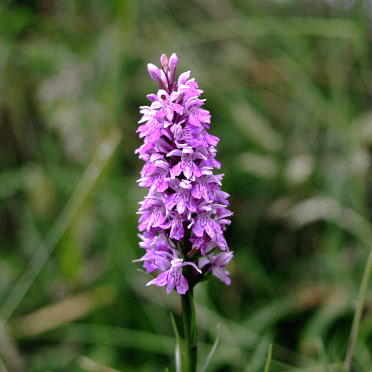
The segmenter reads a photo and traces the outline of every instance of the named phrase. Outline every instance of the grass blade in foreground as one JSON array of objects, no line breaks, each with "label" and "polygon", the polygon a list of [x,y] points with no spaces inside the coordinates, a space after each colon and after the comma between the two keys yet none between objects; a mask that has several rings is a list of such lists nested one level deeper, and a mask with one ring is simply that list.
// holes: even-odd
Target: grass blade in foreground
[{"label": "grass blade in foreground", "polygon": [[270,344],[268,352],[268,356],[266,361],[265,368],[264,372],[269,372],[269,370],[271,362],[272,354],[272,350],[273,344]]},{"label": "grass blade in foreground", "polygon": [[178,349],[180,356],[183,369],[186,370],[186,366],[187,364],[182,347],[181,343],[181,339],[179,335],[178,329],[174,318],[173,313],[170,313],[172,324],[176,337],[177,341]]},{"label": "grass blade in foreground", "polygon": [[372,270],[372,246],[371,248],[368,259],[364,273],[359,293],[357,307],[354,316],[349,341],[348,347],[345,360],[344,367],[346,370],[350,370],[351,366],[352,358],[357,336],[362,313],[367,291],[370,277]]},{"label": "grass blade in foreground", "polygon": [[209,354],[202,370],[202,372],[205,372],[214,353],[218,345],[219,339],[220,328],[220,324],[218,324],[217,327],[217,336],[212,348]]}]

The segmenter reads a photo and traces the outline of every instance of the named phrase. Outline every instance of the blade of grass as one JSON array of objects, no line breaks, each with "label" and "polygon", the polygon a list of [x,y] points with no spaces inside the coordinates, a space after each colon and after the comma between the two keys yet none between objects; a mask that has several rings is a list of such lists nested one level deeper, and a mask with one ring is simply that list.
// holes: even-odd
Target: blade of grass
[{"label": "blade of grass", "polygon": [[13,288],[5,301],[0,308],[0,317],[5,325],[18,306],[49,258],[54,249],[76,214],[92,191],[97,184],[99,177],[103,172],[118,146],[121,140],[121,133],[116,129],[112,129],[108,136],[100,143],[92,160],[83,175],[73,194],[49,232],[39,247],[28,266]]},{"label": "blade of grass", "polygon": [[0,372],[8,372],[8,371],[2,359],[0,357]]},{"label": "blade of grass", "polygon": [[181,359],[183,369],[186,370],[187,363],[186,360],[182,347],[181,342],[181,338],[180,338],[177,326],[172,312],[170,312],[170,315],[173,328],[176,336],[177,342],[177,344],[179,348],[179,352]]},{"label": "blade of grass", "polygon": [[269,348],[272,343],[274,337],[271,333],[271,330],[264,335],[264,336],[257,345],[255,349],[245,370],[247,372],[251,371],[256,372],[261,371],[265,361],[266,350]]},{"label": "blade of grass", "polygon": [[206,361],[202,370],[202,372],[205,372],[214,353],[218,345],[219,340],[220,328],[220,324],[218,324],[217,327],[217,336],[212,348],[206,360]]},{"label": "blade of grass", "polygon": [[24,337],[33,336],[51,330],[67,323],[70,323],[86,316],[97,308],[111,304],[115,299],[116,293],[111,287],[102,285],[92,290],[84,291],[59,302],[46,306],[20,318],[12,318],[8,323],[12,330],[13,335],[18,335],[15,337]]},{"label": "blade of grass", "polygon": [[372,271],[372,247],[371,247],[366,266],[363,276],[362,281],[359,292],[357,307],[354,316],[349,341],[348,347],[344,364],[344,368],[349,371],[351,367],[352,358],[357,336],[360,322],[364,305],[366,295],[370,278]]},{"label": "blade of grass", "polygon": [[264,372],[269,372],[269,370],[271,362],[272,356],[272,350],[273,344],[270,344],[268,352],[268,356],[266,361],[265,366]]},{"label": "blade of grass", "polygon": [[177,342],[175,349],[175,356],[176,372],[183,372],[182,362],[181,360],[180,347],[178,343]]}]

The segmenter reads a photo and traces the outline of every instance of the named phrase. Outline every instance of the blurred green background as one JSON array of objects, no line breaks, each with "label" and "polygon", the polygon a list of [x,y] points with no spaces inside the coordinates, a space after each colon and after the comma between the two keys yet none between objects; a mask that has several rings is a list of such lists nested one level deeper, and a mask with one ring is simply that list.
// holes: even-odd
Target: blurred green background
[{"label": "blurred green background", "polygon": [[[223,190],[228,192],[234,216],[225,236],[235,257],[228,267],[233,283],[228,288],[215,277],[197,286],[195,293],[200,344],[199,357],[202,366],[217,335],[217,324],[221,323],[220,342],[208,371],[263,371],[269,344],[274,343],[271,371],[295,370],[314,371],[333,370],[345,356],[355,303],[372,237],[371,221],[372,75],[371,50],[371,1],[348,0],[274,1],[204,0],[3,0],[0,5],[0,238],[0,372],[91,371],[174,371],[174,336],[169,315],[170,309],[180,323],[180,298],[175,292],[167,296],[164,288],[144,287],[149,278],[130,261],[143,255],[137,235],[137,208],[145,193],[136,182],[143,164],[133,152],[142,144],[136,133],[140,105],[148,105],[146,94],[157,92],[158,85],[149,77],[146,66],[149,62],[159,65],[159,55],[177,53],[179,60],[178,74],[188,69],[204,91],[205,106],[212,114],[211,134],[220,137],[217,156],[224,174]],[[368,295],[355,352],[354,371],[365,371],[372,366],[372,291]]]}]

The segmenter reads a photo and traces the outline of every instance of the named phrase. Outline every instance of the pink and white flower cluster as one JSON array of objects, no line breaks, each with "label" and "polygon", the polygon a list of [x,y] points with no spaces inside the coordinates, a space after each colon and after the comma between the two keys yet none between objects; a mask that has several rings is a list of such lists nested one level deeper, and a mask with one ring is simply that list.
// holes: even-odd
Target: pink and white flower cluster
[{"label": "pink and white flower cluster", "polygon": [[[166,287],[169,294],[175,287],[179,294],[185,294],[189,288],[205,277],[210,272],[228,285],[232,283],[225,268],[233,256],[222,233],[230,222],[227,218],[233,214],[227,208],[229,195],[221,190],[222,174],[213,175],[213,168],[220,168],[220,164],[215,158],[218,138],[208,133],[211,115],[203,107],[205,100],[198,97],[202,93],[194,79],[190,79],[190,71],[182,73],[176,81],[177,57],[174,53],[169,59],[163,54],[160,59],[162,68],[148,63],[148,70],[151,77],[159,82],[160,88],[157,94],[151,94],[147,96],[151,102],[150,106],[140,106],[140,112],[143,116],[137,131],[145,143],[136,151],[145,162],[139,181],[140,186],[148,188],[148,194],[141,203],[139,225],[141,246],[146,252],[142,258],[135,261],[141,261],[148,273],[158,270],[163,272],[148,283]],[[217,247],[221,252],[215,255]]]}]

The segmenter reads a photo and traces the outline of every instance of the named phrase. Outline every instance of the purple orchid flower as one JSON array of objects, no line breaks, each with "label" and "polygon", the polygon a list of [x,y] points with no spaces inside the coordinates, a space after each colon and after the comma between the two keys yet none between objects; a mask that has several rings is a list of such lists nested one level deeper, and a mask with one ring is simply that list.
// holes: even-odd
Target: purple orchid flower
[{"label": "purple orchid flower", "polygon": [[195,218],[195,223],[192,228],[192,230],[197,237],[202,237],[204,232],[204,231],[213,239],[215,238],[216,234],[221,234],[222,232],[221,226],[211,217],[211,211],[202,210]]},{"label": "purple orchid flower", "polygon": [[[229,194],[221,190],[223,174],[214,174],[214,168],[220,168],[221,164],[216,159],[216,148],[220,139],[208,133],[212,119],[209,111],[204,108],[205,100],[200,98],[202,91],[194,79],[190,79],[190,71],[184,72],[176,79],[178,56],[173,53],[169,59],[163,54],[160,59],[161,68],[148,63],[148,70],[152,79],[158,81],[160,89],[157,93],[147,95],[151,105],[140,107],[141,117],[137,131],[144,142],[135,152],[145,163],[138,181],[140,186],[148,189],[148,194],[140,204],[139,230],[142,232],[140,245],[146,252],[137,262],[142,262],[147,272],[161,271],[160,276],[148,283],[166,287],[169,294],[175,287],[179,294],[185,294],[190,286],[194,286],[202,274],[199,268],[205,267],[206,262],[210,262],[212,273],[227,284],[231,283],[224,268],[232,257],[224,236],[224,231],[230,223],[229,217],[233,214],[227,209]],[[182,272],[185,265],[191,265],[200,274],[185,277]],[[222,252],[215,255],[217,249]]]},{"label": "purple orchid flower", "polygon": [[189,180],[184,180],[179,183],[178,191],[174,194],[171,194],[166,200],[165,204],[168,210],[172,210],[175,205],[179,214],[183,214],[186,208],[191,212],[197,212],[197,204],[195,200],[191,195],[191,190],[192,186]]},{"label": "purple orchid flower", "polygon": [[180,175],[182,171],[187,179],[194,179],[201,176],[201,171],[199,167],[195,162],[195,160],[204,158],[202,154],[198,151],[194,151],[191,147],[184,147],[182,150],[176,149],[170,152],[167,156],[180,156],[181,158],[180,162],[171,169],[171,174],[173,178]]},{"label": "purple orchid flower", "polygon": [[201,177],[198,177],[193,184],[191,192],[192,196],[197,199],[201,199],[202,198],[207,201],[214,201],[214,195],[212,192],[212,184],[215,183],[220,184],[219,180],[214,176],[211,170],[207,167],[203,167],[201,173],[202,173]]},{"label": "purple orchid flower", "polygon": [[204,104],[200,99],[196,98],[192,98],[185,104],[186,112],[189,116],[188,119],[189,123],[194,126],[199,127],[203,124],[209,124],[210,122],[210,118],[211,116],[207,110],[200,108]]},{"label": "purple orchid flower", "polygon": [[167,177],[169,166],[167,162],[160,160],[159,161],[155,161],[151,170],[146,172],[152,175],[144,177],[138,180],[140,186],[149,188],[150,193],[158,192],[162,193],[168,188],[169,184],[169,178]]},{"label": "purple orchid flower", "polygon": [[167,285],[167,292],[168,294],[176,287],[177,292],[180,294],[185,294],[189,288],[188,283],[186,279],[182,274],[182,270],[185,265],[189,265],[193,267],[197,271],[201,274],[201,270],[197,267],[195,263],[191,262],[184,262],[182,258],[179,258],[177,250],[173,250],[173,258],[170,253],[162,252],[162,254],[167,255],[171,258],[171,265],[170,269],[166,271],[161,274],[156,278],[147,283],[147,286],[154,284],[158,286],[163,286]]},{"label": "purple orchid flower", "polygon": [[199,259],[199,267],[202,269],[206,264],[211,263],[212,265],[212,274],[214,275],[227,285],[231,285],[231,279],[228,277],[229,273],[224,267],[229,263],[233,256],[233,252],[222,252],[215,256],[212,254],[208,255],[208,257],[203,257]]},{"label": "purple orchid flower", "polygon": [[161,228],[166,229],[170,229],[169,233],[169,237],[178,241],[179,240],[183,238],[185,234],[183,222],[187,220],[183,214],[179,214],[173,211],[169,212],[169,216],[171,219],[170,221],[160,226]]},{"label": "purple orchid flower", "polygon": [[159,90],[158,95],[157,93],[158,99],[157,103],[156,101],[152,103],[152,109],[160,109],[156,113],[156,117],[160,119],[166,118],[171,123],[173,119],[173,116],[175,112],[181,115],[183,111],[183,106],[174,102],[179,98],[180,92],[173,92],[169,95],[165,90]]}]

